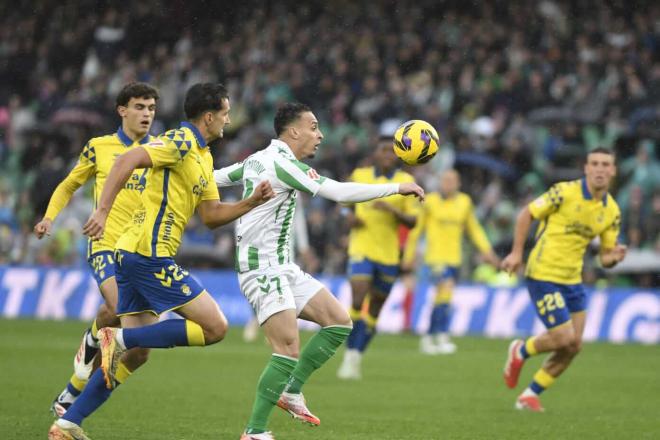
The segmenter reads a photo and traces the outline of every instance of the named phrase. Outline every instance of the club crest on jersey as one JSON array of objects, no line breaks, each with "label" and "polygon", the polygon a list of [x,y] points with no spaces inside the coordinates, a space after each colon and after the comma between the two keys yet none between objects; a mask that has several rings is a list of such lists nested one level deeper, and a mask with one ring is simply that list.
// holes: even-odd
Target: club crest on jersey
[{"label": "club crest on jersey", "polygon": [[311,168],[307,171],[308,178],[309,177],[313,180],[318,180],[320,179],[320,175],[317,173],[315,169]]}]

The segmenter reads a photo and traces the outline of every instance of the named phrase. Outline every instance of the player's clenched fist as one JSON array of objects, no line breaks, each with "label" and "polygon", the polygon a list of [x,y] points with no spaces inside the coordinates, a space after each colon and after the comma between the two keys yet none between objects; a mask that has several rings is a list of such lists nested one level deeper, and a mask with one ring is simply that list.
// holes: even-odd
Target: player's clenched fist
[{"label": "player's clenched fist", "polygon": [[517,254],[512,252],[503,259],[500,267],[510,275],[516,272],[522,263],[522,255]]},{"label": "player's clenched fist", "polygon": [[269,181],[263,181],[257,185],[254,192],[250,198],[251,204],[256,207],[262,204],[276,196]]},{"label": "player's clenched fist", "polygon": [[107,213],[97,208],[93,213],[83,227],[83,234],[89,236],[93,240],[98,240],[102,238],[105,227],[107,217]]},{"label": "player's clenched fist", "polygon": [[34,228],[34,232],[38,239],[40,239],[45,235],[50,235],[50,233],[52,226],[52,222],[49,218],[45,218],[40,221],[40,222],[36,224]]}]

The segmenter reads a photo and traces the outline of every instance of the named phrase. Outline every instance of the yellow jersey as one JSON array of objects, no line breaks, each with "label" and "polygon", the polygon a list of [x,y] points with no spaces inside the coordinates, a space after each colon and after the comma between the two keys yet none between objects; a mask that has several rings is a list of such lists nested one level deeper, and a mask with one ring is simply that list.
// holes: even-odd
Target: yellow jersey
[{"label": "yellow jersey", "polygon": [[526,272],[526,276],[537,280],[553,282],[561,284],[576,284],[581,282],[584,253],[588,245],[596,236],[600,236],[600,244],[603,249],[615,248],[620,228],[620,210],[614,198],[608,193],[601,199],[595,200],[590,193],[585,179],[557,183],[546,192],[528,205],[532,217],[540,221],[536,234],[536,243],[528,258]]},{"label": "yellow jersey", "polygon": [[[386,265],[398,265],[400,261],[400,249],[398,228],[399,224],[395,216],[391,213],[373,208],[374,200],[355,204],[355,215],[365,224],[361,227],[350,229],[348,253],[350,260],[360,260],[366,258],[378,263]],[[350,180],[354,182],[376,184],[414,182],[414,178],[409,174],[400,170],[396,170],[389,176],[377,174],[375,167],[356,168],[351,175]],[[397,194],[379,199],[393,206],[408,215],[417,215],[419,211],[419,203],[415,197],[406,197]]]},{"label": "yellow jersey", "polygon": [[117,244],[117,248],[149,257],[174,257],[181,242],[184,229],[200,202],[207,200],[219,200],[219,194],[213,178],[213,159],[205,140],[195,126],[187,122],[183,122],[180,128],[167,131],[144,146],[152,161],[152,167],[147,184],[142,194],[144,217],[122,236]]},{"label": "yellow jersey", "polygon": [[458,192],[453,197],[445,198],[439,193],[431,193],[427,197],[416,225],[409,236],[404,255],[404,261],[412,261],[415,255],[417,243],[422,234],[426,234],[426,249],[424,255],[424,263],[430,266],[446,265],[451,266],[460,266],[462,258],[462,242],[465,230],[477,249],[484,253],[488,252],[492,249],[487,237],[474,212],[474,207],[471,199],[466,193]]},{"label": "yellow jersey", "polygon": [[[106,180],[116,158],[127,151],[140,145],[144,145],[153,138],[148,134],[142,139],[135,142],[120,127],[116,133],[109,135],[93,138],[85,145],[77,163],[68,175],[58,186],[51,197],[44,217],[54,220],[62,209],[67,205],[76,190],[87,182],[90,178],[94,177],[94,186],[93,190],[94,206],[96,208]],[[134,211],[141,205],[140,194],[145,187],[147,170],[136,169],[118,195],[107,217],[103,238],[95,241],[88,240],[88,256],[100,251],[113,251],[117,241],[126,228],[131,222]]]}]

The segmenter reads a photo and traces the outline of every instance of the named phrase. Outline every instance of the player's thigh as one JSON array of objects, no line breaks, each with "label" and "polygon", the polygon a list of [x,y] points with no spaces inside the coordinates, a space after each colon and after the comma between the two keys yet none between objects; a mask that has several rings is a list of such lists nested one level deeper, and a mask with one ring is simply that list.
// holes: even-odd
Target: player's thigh
[{"label": "player's thigh", "polygon": [[349,263],[348,271],[352,294],[352,303],[354,307],[359,308],[369,292],[373,281],[374,272],[375,268],[373,263],[366,259],[350,260]]},{"label": "player's thigh", "polygon": [[272,348],[274,353],[297,358],[299,351],[299,336],[296,313],[295,309],[285,309],[277,312],[271,315],[262,323],[262,327],[264,334]]},{"label": "player's thigh", "polygon": [[197,298],[175,310],[179,314],[185,318],[196,323],[201,326],[204,331],[206,336],[208,332],[213,333],[221,333],[223,337],[226,332],[228,325],[227,319],[216,302],[205,289]]},{"label": "player's thigh", "polygon": [[323,327],[333,325],[351,325],[351,320],[346,310],[336,298],[330,293],[328,289],[323,287],[305,304],[299,316],[303,319],[317,323]]},{"label": "player's thigh", "polygon": [[116,272],[117,268],[115,259],[111,251],[101,251],[92,255],[87,259],[93,276],[106,303],[113,314],[115,314],[118,300],[118,289],[116,279]]},{"label": "player's thigh", "polygon": [[117,305],[118,301],[118,287],[115,275],[113,277],[106,279],[103,283],[99,285],[99,289],[104,299],[108,309],[109,313],[116,316]]}]

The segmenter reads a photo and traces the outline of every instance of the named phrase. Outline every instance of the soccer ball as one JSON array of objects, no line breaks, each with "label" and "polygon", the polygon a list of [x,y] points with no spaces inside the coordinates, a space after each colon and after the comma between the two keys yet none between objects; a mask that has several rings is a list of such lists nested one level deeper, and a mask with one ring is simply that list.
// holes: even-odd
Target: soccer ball
[{"label": "soccer ball", "polygon": [[396,131],[394,135],[394,152],[402,161],[409,165],[418,165],[426,163],[435,156],[439,148],[439,137],[434,127],[427,122],[422,120],[411,120],[402,124]]}]

